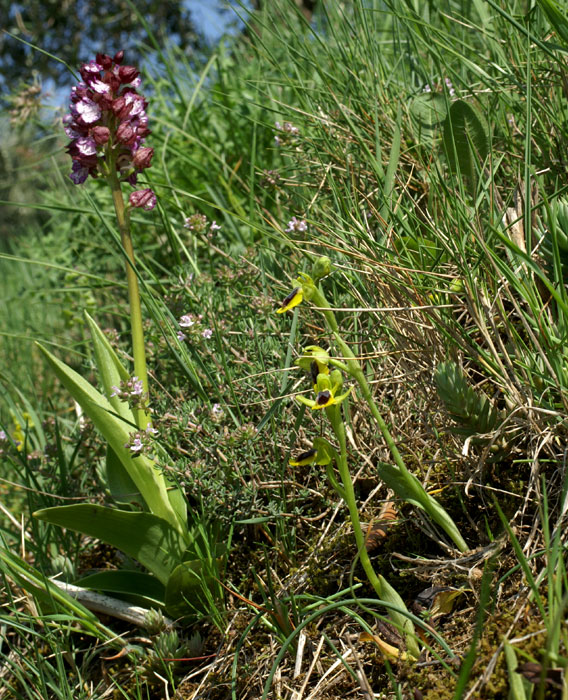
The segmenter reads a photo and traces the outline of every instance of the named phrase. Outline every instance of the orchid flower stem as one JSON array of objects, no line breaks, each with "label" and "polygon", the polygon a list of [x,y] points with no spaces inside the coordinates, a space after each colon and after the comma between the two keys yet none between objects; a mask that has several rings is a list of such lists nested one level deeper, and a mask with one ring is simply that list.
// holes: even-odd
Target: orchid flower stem
[{"label": "orchid flower stem", "polygon": [[[111,171],[107,178],[111,188],[114,206],[121,238],[122,245],[126,254],[126,273],[130,312],[132,343],[134,362],[134,373],[142,382],[144,394],[148,395],[148,380],[142,319],[142,314],[138,281],[135,269],[135,261],[130,228],[129,216],[125,207],[120,182],[115,172]],[[138,427],[143,430],[150,424],[150,417],[145,409],[136,409],[135,414]]]},{"label": "orchid flower stem", "polygon": [[358,556],[369,581],[379,598],[395,604],[401,612],[391,610],[389,614],[394,623],[404,632],[408,653],[417,659],[419,653],[412,622],[402,611],[406,610],[406,606],[396,591],[386,580],[382,575],[377,575],[370,560],[360,522],[353,482],[348,466],[345,428],[341,413],[341,408],[335,405],[325,409],[333,428],[340,449],[338,454],[334,450],[336,460],[342,483],[341,494],[348,508],[351,522],[354,532]]},{"label": "orchid flower stem", "polygon": [[458,549],[462,552],[468,551],[468,546],[460,534],[456,525],[450,517],[424,489],[420,483],[408,470],[393,437],[372,396],[371,390],[362,368],[356,357],[340,334],[336,318],[320,288],[316,287],[313,292],[311,299],[319,308],[323,314],[332,333],[336,344],[347,366],[347,371],[357,382],[383,437],[408,491],[413,494],[414,500],[419,503],[435,522],[442,527],[451,538]]}]

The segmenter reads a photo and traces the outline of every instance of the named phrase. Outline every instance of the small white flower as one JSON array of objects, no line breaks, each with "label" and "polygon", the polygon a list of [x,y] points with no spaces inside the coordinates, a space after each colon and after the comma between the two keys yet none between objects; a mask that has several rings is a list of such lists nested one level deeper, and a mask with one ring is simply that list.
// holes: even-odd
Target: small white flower
[{"label": "small white flower", "polygon": [[133,376],[131,382],[132,387],[131,391],[131,395],[142,395],[143,393],[143,384],[142,380],[140,380],[135,376]]},{"label": "small white flower", "polygon": [[285,231],[290,233],[297,232],[305,232],[307,229],[307,222],[303,219],[299,219],[294,216],[288,223],[288,225]]},{"label": "small white flower", "polygon": [[182,316],[179,320],[179,324],[181,328],[187,328],[191,327],[195,323],[190,313]]},{"label": "small white flower", "polygon": [[140,436],[138,434],[134,439],[131,445],[127,444],[126,443],[125,447],[129,447],[132,452],[136,453],[140,452],[143,448],[144,446]]},{"label": "small white flower", "polygon": [[207,328],[207,329],[204,330],[202,334],[203,338],[208,339],[209,339],[212,337],[213,333],[212,329]]}]

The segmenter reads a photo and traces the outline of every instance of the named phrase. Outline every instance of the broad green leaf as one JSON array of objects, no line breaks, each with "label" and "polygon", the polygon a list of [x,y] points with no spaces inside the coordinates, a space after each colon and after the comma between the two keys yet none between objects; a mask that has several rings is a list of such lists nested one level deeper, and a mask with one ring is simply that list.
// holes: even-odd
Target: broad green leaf
[{"label": "broad green leaf", "polygon": [[384,202],[379,213],[386,223],[389,219],[390,213],[393,207],[392,196],[394,191],[395,179],[400,157],[401,133],[401,113],[399,107],[397,114],[397,120],[392,140],[388,166],[386,172],[383,184],[383,192]]},{"label": "broad green leaf", "polygon": [[404,634],[409,654],[415,658],[418,658],[420,651],[417,643],[412,620],[403,613],[408,610],[401,597],[394,587],[381,575],[379,575],[381,596],[382,599],[397,607],[389,611],[389,615],[393,621],[399,625]]},{"label": "broad green leaf", "polygon": [[399,253],[406,256],[411,264],[417,269],[423,270],[425,269],[430,270],[437,264],[444,262],[447,258],[442,248],[436,241],[418,236],[401,236],[396,241],[394,245]]},{"label": "broad green leaf", "polygon": [[516,670],[518,666],[518,660],[513,646],[505,640],[504,649],[509,681],[509,700],[528,700],[531,698],[533,689],[528,681],[525,680]]},{"label": "broad green leaf", "polygon": [[550,23],[561,39],[566,43],[568,43],[568,19],[566,15],[566,5],[560,6],[553,0],[537,0],[537,3],[546,15]]},{"label": "broad green leaf", "polygon": [[440,129],[447,115],[447,104],[445,98],[441,95],[434,93],[423,93],[412,100],[409,110],[410,117],[416,140],[426,146],[432,146],[436,134]]},{"label": "broad green leaf", "polygon": [[168,614],[174,617],[180,617],[197,612],[206,612],[209,607],[205,589],[218,585],[214,578],[203,571],[203,563],[197,560],[183,562],[173,570],[167,582],[166,587],[165,601]]},{"label": "broad green leaf", "polygon": [[451,106],[444,124],[443,138],[449,165],[452,170],[468,177],[474,182],[476,178],[475,162],[483,162],[487,156],[489,150],[488,131],[486,123],[480,112],[470,104],[462,100],[456,100]]},{"label": "broad green leaf", "polygon": [[[377,469],[380,479],[384,481],[388,488],[395,492],[398,497],[416,507],[423,508],[422,504],[418,498],[418,489],[423,490],[422,486],[416,478],[417,488],[411,488],[406,479],[397,466],[386,463],[379,463]],[[413,475],[410,476],[415,479]]]},{"label": "broad green leaf", "polygon": [[135,418],[133,412],[125,401],[121,401],[117,396],[111,397],[113,391],[112,386],[120,386],[120,381],[127,381],[130,377],[128,371],[124,368],[109,341],[92,318],[85,311],[85,317],[89,326],[99,378],[106,396],[116,412],[132,425],[135,426]]},{"label": "broad green leaf", "polygon": [[118,594],[126,594],[130,600],[146,607],[163,607],[165,599],[165,587],[156,577],[140,571],[130,570],[105,570],[84,577],[74,582],[78,586],[92,590],[98,590]]},{"label": "broad green leaf", "polygon": [[86,503],[42,509],[35,512],[34,516],[44,521],[94,537],[114,546],[143,565],[159,579],[162,583],[166,583],[172,570],[180,563],[186,544],[180,534],[165,521],[150,513],[133,513]]},{"label": "broad green leaf", "polygon": [[433,497],[429,495],[416,477],[409,472],[409,480],[401,472],[397,466],[386,463],[380,463],[377,468],[380,477],[386,484],[400,498],[424,510],[452,539],[457,546],[463,551],[467,551],[467,546],[453,520],[440,504]]},{"label": "broad green leaf", "polygon": [[105,465],[105,473],[107,486],[115,502],[120,503],[128,503],[140,505],[143,509],[148,510],[145,502],[139,490],[120,460],[108,444]]},{"label": "broad green leaf", "polygon": [[108,399],[89,384],[83,377],[59,360],[42,346],[38,345],[62,383],[87,414],[120,460],[153,514],[168,522],[181,533],[186,532],[186,522],[179,516],[171,505],[167,490],[167,483],[162,473],[154,462],[144,455],[134,456],[125,445],[128,443],[130,430],[125,422],[114,414],[114,410]]},{"label": "broad green leaf", "polygon": [[168,485],[167,492],[171,507],[176,514],[179,520],[187,526],[187,513],[188,505],[187,500],[183,491],[178,485],[173,482]]}]

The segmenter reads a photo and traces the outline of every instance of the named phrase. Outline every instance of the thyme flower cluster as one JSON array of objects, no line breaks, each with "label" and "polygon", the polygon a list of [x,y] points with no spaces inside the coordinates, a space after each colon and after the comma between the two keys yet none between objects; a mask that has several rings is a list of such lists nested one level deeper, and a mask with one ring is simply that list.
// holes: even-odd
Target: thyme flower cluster
[{"label": "thyme flower cluster", "polygon": [[110,398],[117,397],[121,400],[127,402],[131,408],[142,409],[144,408],[148,397],[143,388],[143,382],[136,375],[126,380],[121,380],[120,386],[112,386],[112,393],[110,394]]},{"label": "thyme flower cluster", "polygon": [[203,314],[195,315],[188,313],[181,317],[178,322],[180,328],[177,332],[177,337],[180,342],[187,340],[190,335],[194,338],[200,336],[206,340],[212,339],[213,331],[211,328],[203,328],[202,322],[203,318]]},{"label": "thyme flower cluster", "polygon": [[203,214],[196,213],[186,218],[184,222],[184,228],[199,234],[205,233],[209,228],[209,234],[212,235],[222,227],[213,221],[209,224],[207,217]]},{"label": "thyme flower cluster", "polygon": [[289,145],[291,143],[300,135],[299,129],[290,122],[286,121],[282,124],[277,120],[274,125],[275,130],[278,132],[274,138],[274,142],[277,147]]},{"label": "thyme flower cluster", "polygon": [[[70,177],[75,184],[82,184],[90,177],[108,176],[115,170],[120,181],[126,181],[135,187],[139,173],[150,166],[154,150],[143,145],[145,138],[150,133],[146,111],[147,101],[137,90],[141,82],[139,71],[133,66],[122,65],[124,52],[120,51],[112,58],[105,54],[96,53],[96,59],[82,65],[80,69],[81,81],[71,89],[70,104],[70,113],[63,118],[65,132],[72,142],[66,148],[73,161]],[[155,194],[148,188],[131,193],[129,202],[133,206],[151,210],[156,204]]]},{"label": "thyme flower cluster", "polygon": [[149,426],[143,431],[137,431],[129,434],[129,442],[125,444],[125,447],[133,453],[133,457],[139,456],[141,454],[147,454],[151,453],[153,446],[153,437],[158,434],[158,431],[151,426]]}]

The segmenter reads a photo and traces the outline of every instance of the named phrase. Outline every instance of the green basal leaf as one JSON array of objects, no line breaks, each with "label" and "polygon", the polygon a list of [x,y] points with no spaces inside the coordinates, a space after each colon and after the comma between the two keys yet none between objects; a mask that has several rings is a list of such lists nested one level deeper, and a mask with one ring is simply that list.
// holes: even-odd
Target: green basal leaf
[{"label": "green basal leaf", "polygon": [[546,15],[551,25],[564,42],[568,44],[568,19],[566,16],[566,9],[565,5],[560,5],[553,0],[537,0],[537,3]]},{"label": "green basal leaf", "polygon": [[397,466],[385,463],[380,463],[377,468],[380,477],[395,493],[398,497],[425,511],[430,517],[435,522],[449,535],[461,551],[467,551],[467,546],[453,520],[439,503],[427,493],[422,485],[414,475],[409,473],[410,480],[403,475]]},{"label": "green basal leaf", "polygon": [[140,571],[130,570],[105,570],[84,577],[74,582],[78,586],[92,590],[97,590],[120,595],[123,599],[126,595],[129,600],[145,607],[163,607],[165,599],[165,585],[154,576]]},{"label": "green basal leaf", "polygon": [[410,104],[409,111],[412,126],[415,133],[416,140],[425,146],[432,146],[436,135],[438,134],[443,123],[447,115],[447,104],[445,98],[441,95],[432,92],[421,94],[415,97]]},{"label": "green basal leaf", "polygon": [[456,100],[451,106],[444,124],[443,140],[449,165],[452,170],[470,178],[473,182],[476,178],[476,163],[482,163],[488,155],[489,150],[488,129],[484,118],[477,108],[462,100]]},{"label": "green basal leaf", "polygon": [[439,244],[433,240],[418,236],[401,236],[396,241],[394,245],[399,253],[408,257],[410,264],[416,268],[422,270],[426,269],[429,270],[433,268],[435,264],[446,262],[447,256]]},{"label": "green basal leaf", "polygon": [[139,490],[120,460],[111,447],[107,445],[107,451],[105,463],[105,473],[107,486],[115,502],[125,504],[136,504],[140,506],[145,510],[148,509],[142,496]]},{"label": "green basal leaf", "polygon": [[167,582],[165,600],[167,613],[173,617],[181,617],[201,612],[208,612],[209,606],[205,589],[218,585],[213,576],[204,572],[203,562],[197,560],[185,561],[173,570]]},{"label": "green basal leaf", "polygon": [[134,427],[135,419],[133,412],[125,401],[120,400],[117,396],[111,397],[113,391],[112,387],[120,385],[120,381],[127,381],[130,377],[128,371],[124,368],[109,341],[92,318],[85,311],[85,317],[89,326],[99,378],[106,396],[116,412]]},{"label": "green basal leaf", "polygon": [[46,522],[89,535],[116,547],[132,558],[139,562],[155,575],[158,580],[165,584],[174,568],[181,562],[183,553],[186,547],[186,541],[172,526],[162,519],[150,513],[133,513],[91,504],[76,504],[43,509],[35,512],[34,516]]},{"label": "green basal leaf", "polygon": [[167,489],[168,485],[162,473],[154,462],[143,454],[135,457],[125,445],[129,442],[129,427],[123,420],[114,414],[114,410],[108,399],[90,385],[83,377],[59,360],[42,346],[38,345],[58,377],[72,396],[80,405],[101,433],[124,467],[153,514],[168,522],[181,533],[186,533],[187,522],[185,515],[172,507]]}]

